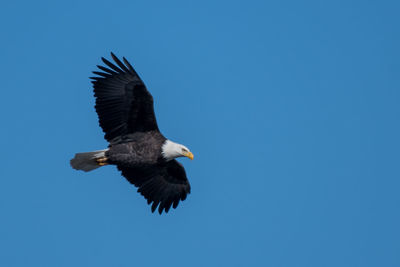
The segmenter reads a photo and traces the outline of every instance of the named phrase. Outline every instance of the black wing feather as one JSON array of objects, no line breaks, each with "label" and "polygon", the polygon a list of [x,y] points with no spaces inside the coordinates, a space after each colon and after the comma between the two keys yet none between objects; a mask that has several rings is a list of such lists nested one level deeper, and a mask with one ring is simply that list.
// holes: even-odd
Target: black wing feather
[{"label": "black wing feather", "polygon": [[130,72],[122,62],[111,52],[111,55],[113,59],[117,64],[124,72],[128,73]]},{"label": "black wing feather", "polygon": [[[109,75],[111,74],[95,71],[93,71],[93,75],[94,74],[107,78],[108,77],[112,77],[112,75]],[[97,78],[99,78],[98,76]]]},{"label": "black wing feather", "polygon": [[139,77],[138,75],[131,65],[124,56],[123,59],[123,60],[126,66],[128,66],[129,70],[135,75]]},{"label": "black wing feather", "polygon": [[109,67],[114,70],[118,73],[123,73],[122,70],[117,67],[112,63],[103,57],[101,58],[104,63]]},{"label": "black wing feather", "polygon": [[114,75],[118,73],[107,68],[100,65],[97,65],[98,68],[103,71],[112,75]]},{"label": "black wing feather", "polygon": [[152,95],[149,92],[140,78],[126,59],[123,59],[125,66],[114,54],[110,54],[118,66],[118,67],[103,57],[102,60],[107,67],[97,66],[103,72],[95,71],[93,73],[101,77],[91,77],[94,89],[94,94],[96,98],[96,104],[95,108],[99,118],[99,123],[105,133],[105,139],[111,143],[117,140],[121,140],[122,136],[136,132],[159,131],[154,112]]},{"label": "black wing feather", "polygon": [[188,193],[190,193],[190,185],[183,167],[177,160],[172,160],[164,164],[142,169],[119,166],[118,167],[122,174],[127,180],[138,188],[138,192],[146,198],[149,205],[152,204],[151,207],[152,213],[158,208],[158,212],[161,214],[164,210],[167,214],[172,205],[174,209],[178,206],[179,202],[185,200]]}]

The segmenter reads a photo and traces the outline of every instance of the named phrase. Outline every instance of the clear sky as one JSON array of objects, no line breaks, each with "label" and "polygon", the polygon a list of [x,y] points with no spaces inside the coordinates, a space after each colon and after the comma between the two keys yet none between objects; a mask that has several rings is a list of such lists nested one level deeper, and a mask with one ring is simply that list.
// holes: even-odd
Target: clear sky
[{"label": "clear sky", "polygon": [[[335,266],[400,266],[400,140],[400,62],[400,1],[179,1],[73,1],[3,1],[0,11],[1,84],[0,113],[1,118],[0,219],[0,266],[68,267],[73,266],[280,266]],[[152,214],[145,201],[114,167],[108,166],[89,173],[75,171],[68,165],[75,152],[104,149],[107,145],[97,121],[89,76],[102,56],[109,57],[110,50],[129,59],[143,79],[154,97],[159,126],[165,136],[189,147],[195,153],[195,161],[182,159],[192,186],[192,194],[175,210],[166,215]]]}]

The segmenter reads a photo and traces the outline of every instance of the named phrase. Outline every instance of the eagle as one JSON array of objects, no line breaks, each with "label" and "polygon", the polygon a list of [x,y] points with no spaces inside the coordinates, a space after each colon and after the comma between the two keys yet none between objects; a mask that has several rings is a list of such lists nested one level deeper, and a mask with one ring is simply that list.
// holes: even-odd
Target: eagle
[{"label": "eagle", "polygon": [[123,57],[123,63],[112,53],[110,54],[115,64],[102,57],[102,61],[107,66],[96,65],[101,71],[92,71],[97,76],[91,77],[94,89],[95,103],[95,109],[98,115],[99,124],[105,134],[104,138],[110,143],[106,149],[91,152],[77,153],[70,162],[72,168],[87,172],[106,165],[115,165],[124,177],[132,184],[138,188],[138,192],[147,200],[153,213],[156,209],[161,214],[170,210],[171,206],[175,209],[181,201],[185,200],[191,189],[184,167],[175,159],[179,157],[186,157],[193,160],[193,153],[185,146],[174,142],[166,138],[159,130],[156,119],[152,96],[139,76],[130,63]]}]

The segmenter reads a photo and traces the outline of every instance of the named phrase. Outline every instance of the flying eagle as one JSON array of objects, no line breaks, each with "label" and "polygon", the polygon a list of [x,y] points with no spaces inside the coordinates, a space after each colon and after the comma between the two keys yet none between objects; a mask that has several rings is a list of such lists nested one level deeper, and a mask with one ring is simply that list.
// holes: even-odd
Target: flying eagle
[{"label": "flying eagle", "polygon": [[123,57],[123,63],[112,53],[110,54],[116,65],[104,58],[101,59],[108,67],[96,66],[103,72],[93,71],[97,77],[91,77],[93,85],[96,102],[95,108],[99,119],[99,123],[105,134],[105,138],[109,143],[108,149],[82,153],[77,153],[70,163],[74,169],[87,172],[106,165],[116,165],[126,179],[138,188],[138,192],[145,197],[153,212],[158,208],[160,215],[163,211],[167,213],[171,207],[176,208],[181,200],[185,200],[190,191],[190,185],[183,167],[175,158],[180,157],[187,157],[193,160],[193,155],[187,147],[167,139],[160,132],[157,124],[153,106],[153,99],[143,82],[129,62]]}]

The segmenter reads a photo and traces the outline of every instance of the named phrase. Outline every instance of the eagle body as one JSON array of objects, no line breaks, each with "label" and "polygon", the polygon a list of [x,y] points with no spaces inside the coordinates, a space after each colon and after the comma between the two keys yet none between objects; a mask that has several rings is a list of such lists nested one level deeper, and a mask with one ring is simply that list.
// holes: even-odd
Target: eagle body
[{"label": "eagle body", "polygon": [[90,171],[106,165],[114,165],[129,182],[138,188],[138,192],[145,197],[153,213],[157,208],[160,215],[163,211],[167,213],[171,207],[176,208],[180,201],[185,200],[191,189],[183,166],[174,158],[181,157],[187,157],[193,160],[193,155],[187,147],[171,141],[163,136],[157,125],[153,104],[153,97],[129,62],[123,57],[123,63],[111,52],[115,64],[102,57],[102,60],[107,67],[97,65],[101,72],[94,70],[95,77],[91,77],[96,101],[95,107],[99,120],[99,124],[105,133],[104,137],[109,143],[108,149],[89,152],[77,153],[70,163],[74,169],[86,171]]},{"label": "eagle body", "polygon": [[108,158],[108,163],[120,166],[133,167],[138,167],[151,166],[155,164],[165,163],[166,161],[162,155],[162,146],[167,139],[160,133],[156,131],[152,131],[148,132],[140,132],[132,134],[128,136],[125,142],[121,142],[114,144],[110,144],[109,148],[104,155]]}]

